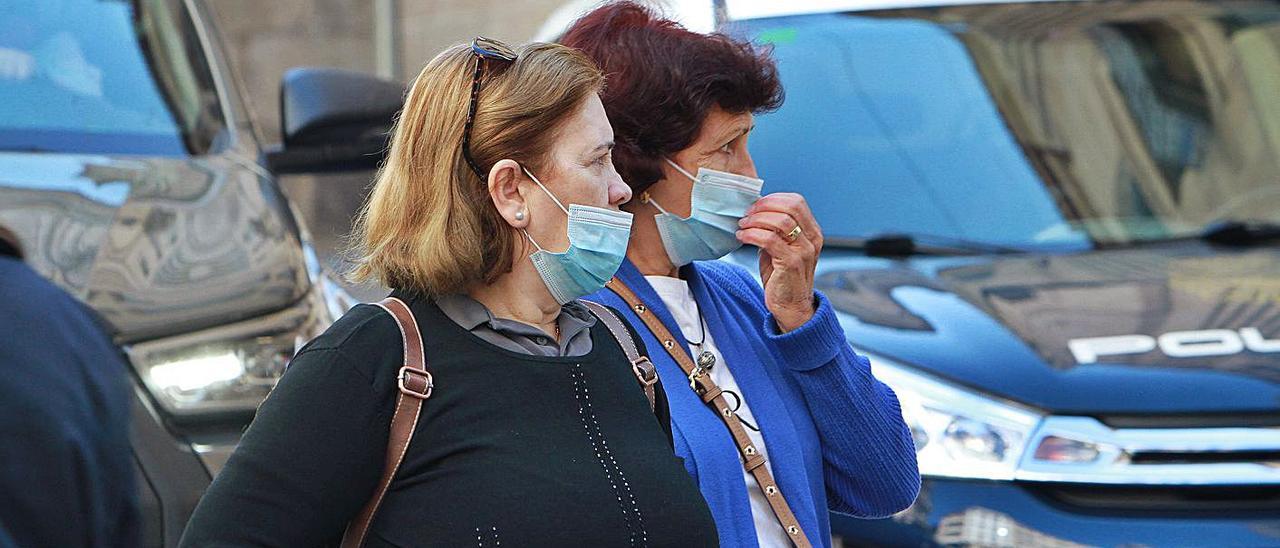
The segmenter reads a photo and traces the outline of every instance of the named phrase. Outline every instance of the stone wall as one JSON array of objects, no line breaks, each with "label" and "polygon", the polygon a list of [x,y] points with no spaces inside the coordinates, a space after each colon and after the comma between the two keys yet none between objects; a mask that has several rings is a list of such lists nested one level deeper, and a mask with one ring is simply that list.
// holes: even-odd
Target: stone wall
[{"label": "stone wall", "polygon": [[[265,142],[279,142],[278,85],[284,70],[294,66],[331,66],[373,73],[375,69],[374,1],[368,0],[205,0],[211,8],[232,60],[250,95],[251,109]],[[410,79],[434,55],[449,45],[466,42],[476,35],[485,35],[515,43],[527,41],[562,0],[396,0],[400,44],[398,77],[402,80]]]},{"label": "stone wall", "polygon": [[[330,66],[372,73],[376,71],[374,0],[206,0],[233,65],[249,94],[248,103],[261,141],[270,145],[280,141],[278,92],[281,77],[288,68],[298,66]],[[562,0],[395,0],[398,13],[399,51],[398,80],[405,81],[414,76],[429,59],[449,45],[466,42],[478,34],[516,43],[528,40]],[[353,214],[362,202],[372,174],[367,172],[337,175],[282,177],[280,184],[304,216],[323,261],[334,271],[346,270],[342,255]],[[386,290],[371,284],[347,287],[355,296],[367,300],[380,298]]]}]

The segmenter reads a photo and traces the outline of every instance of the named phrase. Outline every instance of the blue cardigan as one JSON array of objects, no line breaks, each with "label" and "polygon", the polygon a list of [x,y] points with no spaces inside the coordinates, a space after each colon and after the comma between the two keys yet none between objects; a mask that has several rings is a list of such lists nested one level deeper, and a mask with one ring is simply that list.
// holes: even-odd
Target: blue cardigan
[{"label": "blue cardigan", "polygon": [[[851,350],[828,300],[817,292],[817,312],[809,322],[788,334],[779,334],[773,317],[766,309],[762,287],[745,269],[722,261],[696,262],[682,270],[718,347],[732,371],[761,429],[776,480],[809,539],[817,546],[830,546],[829,510],[866,518],[886,517],[911,505],[921,486],[912,442],[893,391],[873,377],[868,360]],[[675,449],[703,493],[717,524],[721,547],[758,546],[746,485],[736,446],[720,419],[689,389],[686,375],[665,351],[649,351],[668,394]],[[616,275],[642,299],[687,350],[688,344],[662,300],[632,263],[626,260]],[[623,310],[651,350],[663,348],[622,300],[606,289],[586,298]]]}]

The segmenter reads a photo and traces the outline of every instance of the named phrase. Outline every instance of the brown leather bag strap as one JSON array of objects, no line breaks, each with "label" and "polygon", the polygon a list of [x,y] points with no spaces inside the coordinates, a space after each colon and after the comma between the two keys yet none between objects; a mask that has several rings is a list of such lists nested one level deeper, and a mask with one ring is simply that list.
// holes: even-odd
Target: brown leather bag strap
[{"label": "brown leather bag strap", "polygon": [[632,371],[647,397],[652,412],[656,410],[655,387],[658,378],[656,368],[647,357],[640,354],[636,343],[620,318],[613,311],[598,303],[580,299],[596,317],[601,320],[624,351],[631,365]]},{"label": "brown leather bag strap", "polygon": [[431,394],[433,387],[432,375],[426,370],[423,344],[416,320],[408,306],[399,299],[388,297],[376,305],[387,311],[395,320],[400,330],[403,343],[404,364],[399,370],[397,383],[399,390],[395,411],[392,419],[383,475],[374,494],[359,513],[348,525],[341,543],[341,548],[358,548],[363,545],[373,519],[403,459],[417,425],[423,403]]},{"label": "brown leather bag strap", "polygon": [[606,283],[606,288],[612,291],[626,302],[687,375],[691,386],[704,402],[713,408],[729,430],[740,452],[744,468],[755,477],[777,519],[797,548],[811,548],[811,544],[765,464],[765,459],[753,444],[741,422],[723,396],[722,391],[711,379],[704,369],[698,366],[661,321],[628,286],[615,277]]}]

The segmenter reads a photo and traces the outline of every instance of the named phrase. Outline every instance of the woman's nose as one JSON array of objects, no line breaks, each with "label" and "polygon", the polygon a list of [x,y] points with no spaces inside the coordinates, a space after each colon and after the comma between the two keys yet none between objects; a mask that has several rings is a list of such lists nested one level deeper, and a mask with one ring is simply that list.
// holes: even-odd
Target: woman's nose
[{"label": "woman's nose", "polygon": [[616,207],[630,201],[632,194],[630,187],[623,182],[619,176],[615,176],[609,186],[609,204]]}]

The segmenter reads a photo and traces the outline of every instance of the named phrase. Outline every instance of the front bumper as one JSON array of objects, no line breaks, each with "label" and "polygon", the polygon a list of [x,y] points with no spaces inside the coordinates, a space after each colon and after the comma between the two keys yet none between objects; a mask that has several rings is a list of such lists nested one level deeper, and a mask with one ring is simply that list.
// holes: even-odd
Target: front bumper
[{"label": "front bumper", "polygon": [[845,546],[992,546],[1000,547],[1047,546],[1280,546],[1280,485],[1207,489],[1094,487],[1017,482],[1002,482],[925,479],[918,499],[911,508],[889,519],[865,520],[832,514],[832,534],[842,539]]}]

